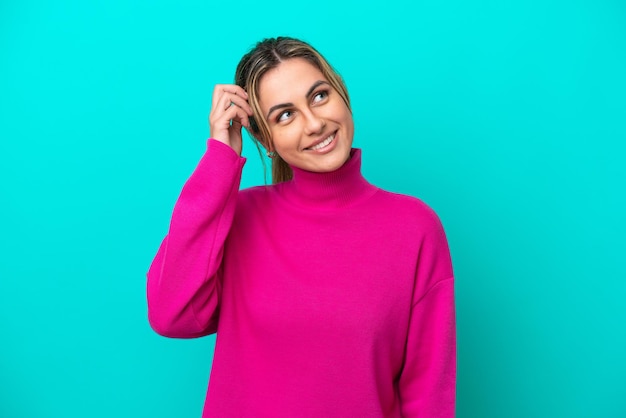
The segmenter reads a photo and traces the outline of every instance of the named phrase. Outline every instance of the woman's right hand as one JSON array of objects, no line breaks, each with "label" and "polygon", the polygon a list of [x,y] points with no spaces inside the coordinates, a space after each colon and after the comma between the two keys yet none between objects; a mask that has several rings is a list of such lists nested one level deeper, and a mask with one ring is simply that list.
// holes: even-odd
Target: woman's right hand
[{"label": "woman's right hand", "polygon": [[251,108],[247,101],[248,96],[244,89],[239,86],[230,84],[218,85],[214,87],[212,99],[212,108],[209,117],[210,133],[210,137],[223,143],[228,145],[240,155],[242,150],[242,126],[248,128],[250,124],[249,118],[253,113]]}]

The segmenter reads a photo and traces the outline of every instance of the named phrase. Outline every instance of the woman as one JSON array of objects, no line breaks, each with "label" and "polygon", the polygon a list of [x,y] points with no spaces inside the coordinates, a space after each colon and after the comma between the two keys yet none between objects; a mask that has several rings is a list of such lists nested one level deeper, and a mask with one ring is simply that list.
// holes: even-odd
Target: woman
[{"label": "woman", "polygon": [[[292,38],[264,39],[238,63],[235,85],[215,86],[210,117],[211,138],[205,154],[183,189],[172,216],[170,229],[148,273],[149,322],[158,333],[169,337],[194,338],[217,332],[214,358],[203,417],[454,417],[455,391],[455,327],[453,274],[446,238],[436,213],[416,198],[386,192],[368,183],[360,173],[361,151],[352,147],[354,127],[348,95],[342,80],[321,55],[308,44]],[[265,148],[272,161],[274,184],[239,191],[242,166],[242,125]]]}]

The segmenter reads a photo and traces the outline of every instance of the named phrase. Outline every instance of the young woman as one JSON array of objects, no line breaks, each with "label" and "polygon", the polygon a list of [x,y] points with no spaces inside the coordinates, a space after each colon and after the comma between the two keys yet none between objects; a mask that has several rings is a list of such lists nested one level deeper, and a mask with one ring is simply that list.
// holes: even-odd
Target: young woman
[{"label": "young woman", "polygon": [[[312,46],[290,37],[261,40],[238,64],[235,85],[218,85],[214,88],[207,151],[185,185],[173,212],[169,232],[159,249],[148,274],[149,321],[157,333],[170,337],[191,338],[218,332],[203,417],[454,417],[456,359],[453,272],[445,234],[436,214],[419,199],[384,191],[367,182],[361,174],[361,150],[352,148],[354,126],[347,90],[341,78]],[[239,190],[242,167],[242,125],[265,148],[272,161],[274,185]]]}]

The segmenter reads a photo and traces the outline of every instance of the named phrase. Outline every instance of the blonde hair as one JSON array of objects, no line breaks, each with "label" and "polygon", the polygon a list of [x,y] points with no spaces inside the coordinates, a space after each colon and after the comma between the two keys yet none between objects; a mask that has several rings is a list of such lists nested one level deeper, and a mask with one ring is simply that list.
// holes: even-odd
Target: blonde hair
[{"label": "blonde hair", "polygon": [[[318,51],[306,42],[291,37],[278,37],[265,39],[257,43],[253,49],[243,56],[237,67],[235,77],[235,83],[246,90],[248,94],[248,101],[253,111],[253,115],[249,131],[258,148],[259,144],[269,152],[273,151],[272,140],[268,124],[262,114],[259,103],[259,83],[264,74],[286,60],[294,58],[301,58],[306,60],[318,69],[342,98],[349,109],[351,109],[347,89],[341,77]],[[277,153],[272,159],[272,184],[290,180],[294,175],[290,167]]]}]

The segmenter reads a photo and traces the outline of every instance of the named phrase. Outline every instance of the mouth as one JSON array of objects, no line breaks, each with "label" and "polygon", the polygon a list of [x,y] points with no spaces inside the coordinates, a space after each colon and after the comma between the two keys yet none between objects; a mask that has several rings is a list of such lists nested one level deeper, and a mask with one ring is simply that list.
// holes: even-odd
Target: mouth
[{"label": "mouth", "polygon": [[335,137],[337,132],[335,131],[329,135],[325,138],[316,142],[315,144],[309,147],[305,148],[305,150],[312,151],[322,151],[334,143]]}]

